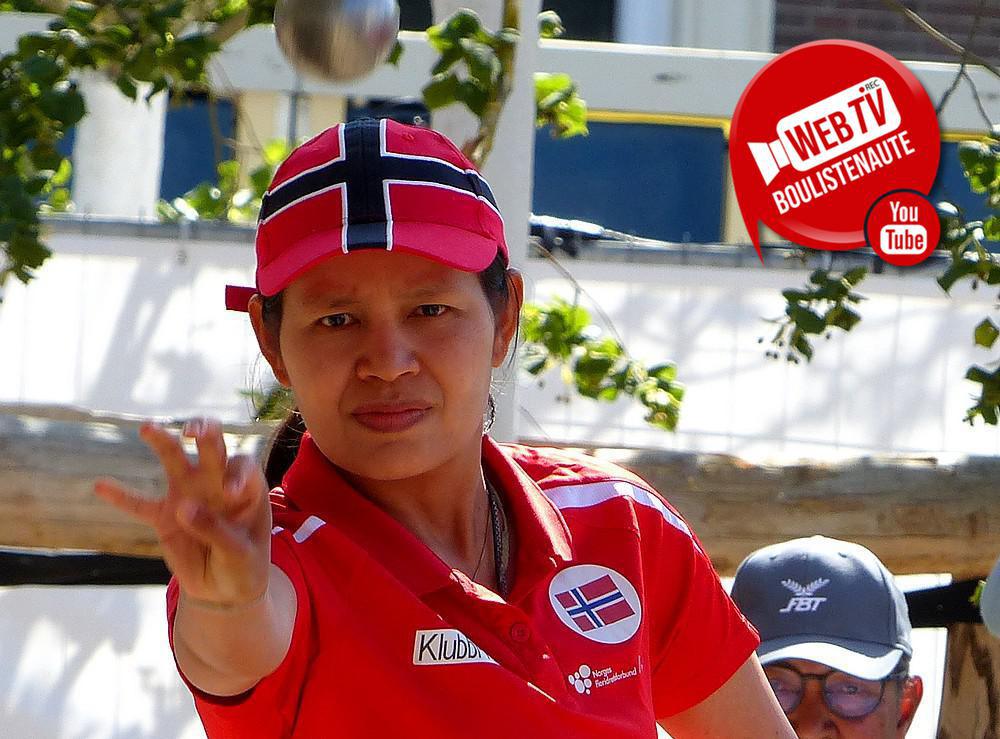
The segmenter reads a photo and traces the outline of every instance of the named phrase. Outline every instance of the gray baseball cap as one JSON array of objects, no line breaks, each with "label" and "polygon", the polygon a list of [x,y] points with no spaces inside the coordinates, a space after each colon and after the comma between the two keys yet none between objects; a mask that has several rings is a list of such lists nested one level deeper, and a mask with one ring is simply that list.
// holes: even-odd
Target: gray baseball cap
[{"label": "gray baseball cap", "polygon": [[761,640],[757,653],[762,665],[792,658],[810,660],[864,679],[882,679],[892,672],[903,655],[912,656],[911,628],[905,599],[891,574],[873,553],[862,545],[819,536],[788,541],[763,548],[748,556],[737,569],[732,590],[733,600],[760,634]]}]

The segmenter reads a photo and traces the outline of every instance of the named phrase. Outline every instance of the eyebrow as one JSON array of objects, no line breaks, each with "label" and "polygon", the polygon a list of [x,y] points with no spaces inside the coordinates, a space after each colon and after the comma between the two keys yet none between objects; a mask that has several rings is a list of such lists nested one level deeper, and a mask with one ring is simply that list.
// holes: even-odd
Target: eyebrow
[{"label": "eyebrow", "polygon": [[[306,303],[312,305],[321,305],[327,307],[347,307],[357,305],[361,303],[352,292],[331,294],[321,293],[313,295],[307,295],[305,299]],[[420,286],[400,293],[400,297],[407,299],[420,299],[454,293],[458,289],[452,284],[443,282],[424,286]]]}]

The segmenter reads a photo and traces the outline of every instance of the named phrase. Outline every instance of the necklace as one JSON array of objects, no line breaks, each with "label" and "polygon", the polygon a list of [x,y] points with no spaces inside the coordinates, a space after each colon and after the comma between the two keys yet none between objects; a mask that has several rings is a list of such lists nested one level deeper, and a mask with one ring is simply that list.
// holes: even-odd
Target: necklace
[{"label": "necklace", "polygon": [[[471,578],[474,582],[482,563],[485,552],[487,540],[489,535],[489,531],[488,527],[484,527],[484,538],[483,543],[477,564]],[[493,515],[491,509],[490,513],[490,517],[492,520]]]},{"label": "necklace", "polygon": [[[490,513],[490,521],[494,542],[494,556],[498,589],[500,596],[506,596],[508,589],[507,577],[508,573],[509,545],[508,530],[505,512],[498,493],[488,478],[485,479]],[[479,560],[472,577],[474,581],[482,563],[489,531],[487,530]]]}]

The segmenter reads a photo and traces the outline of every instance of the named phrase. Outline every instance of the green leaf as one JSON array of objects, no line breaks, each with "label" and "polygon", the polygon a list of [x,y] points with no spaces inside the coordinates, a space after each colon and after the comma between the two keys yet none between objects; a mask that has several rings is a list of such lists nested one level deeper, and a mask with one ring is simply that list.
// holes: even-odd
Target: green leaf
[{"label": "green leaf", "polygon": [[983,226],[983,230],[985,239],[993,241],[1000,241],[1000,216],[991,216],[984,221]]},{"label": "green leaf", "polygon": [[1000,329],[995,325],[991,319],[986,318],[977,325],[974,332],[975,343],[986,348],[991,348],[1000,334]]},{"label": "green leaf", "polygon": [[290,153],[290,148],[288,142],[283,139],[272,139],[265,144],[263,148],[262,155],[264,162],[271,167],[276,167],[288,157]]},{"label": "green leaf", "polygon": [[48,209],[54,212],[64,212],[70,209],[72,204],[70,191],[66,188],[62,187],[58,187],[53,189],[46,203]]},{"label": "green leaf", "polygon": [[422,90],[424,102],[428,108],[432,110],[446,106],[455,102],[457,97],[459,86],[459,79],[454,72],[444,75],[435,75],[427,85]]},{"label": "green leaf", "polygon": [[158,71],[157,48],[153,43],[146,43],[140,47],[138,51],[133,55],[131,59],[127,60],[125,66],[126,71],[136,80],[152,82],[160,75]]},{"label": "green leaf", "polygon": [[813,354],[812,346],[804,334],[798,333],[798,334],[792,343],[793,347],[809,361],[811,361]]},{"label": "green leaf", "polygon": [[972,366],[967,371],[965,377],[968,380],[981,384],[988,384],[993,381],[993,374],[978,366]]},{"label": "green leaf", "polygon": [[868,272],[868,268],[862,266],[850,270],[843,275],[842,279],[848,283],[852,287],[854,287],[862,281]]},{"label": "green leaf", "polygon": [[21,63],[21,70],[26,77],[44,87],[50,86],[62,77],[63,73],[60,65],[50,57],[39,54],[29,58]]},{"label": "green leaf", "polygon": [[217,164],[218,184],[221,191],[225,194],[231,194],[237,192],[240,173],[240,166],[238,161],[234,160],[227,160]]},{"label": "green leaf", "polygon": [[495,85],[501,74],[501,63],[493,49],[488,45],[468,39],[461,39],[460,44],[461,51],[468,67],[470,75],[478,82],[482,88],[487,89]]},{"label": "green leaf", "polygon": [[457,45],[462,38],[474,38],[483,33],[482,24],[477,14],[468,9],[460,8],[451,16],[441,23],[427,29],[428,42],[439,52],[444,52]]},{"label": "green leaf", "polygon": [[671,383],[676,379],[677,373],[677,368],[675,364],[671,363],[662,363],[650,367],[648,371],[648,375],[655,378],[662,383]]},{"label": "green leaf", "polygon": [[63,158],[59,164],[50,181],[53,186],[60,187],[67,184],[72,173],[72,165],[69,158]]},{"label": "green leaf", "polygon": [[799,290],[787,289],[782,291],[783,297],[790,303],[809,302],[812,298],[812,293]]},{"label": "green leaf", "polygon": [[90,30],[89,26],[96,16],[98,11],[97,7],[91,3],[75,1],[70,3],[64,11],[62,15],[69,27],[85,32]]},{"label": "green leaf", "polygon": [[809,309],[796,304],[786,307],[786,312],[792,320],[799,328],[802,332],[815,334],[823,332],[826,328],[826,322],[817,314],[813,311]]},{"label": "green leaf", "polygon": [[133,42],[135,34],[129,26],[124,24],[115,24],[104,28],[97,34],[98,38],[120,47],[123,47]]},{"label": "green leaf", "polygon": [[936,279],[941,288],[947,293],[958,280],[964,277],[977,272],[979,266],[977,262],[963,258],[954,260],[945,272]]},{"label": "green leaf", "polygon": [[138,96],[138,90],[134,81],[127,74],[121,74],[116,78],[115,83],[119,90],[127,97],[134,101]]},{"label": "green leaf", "polygon": [[27,59],[41,53],[51,50],[53,43],[56,38],[56,34],[52,32],[43,32],[27,34],[19,37],[17,41],[17,55],[22,59]]},{"label": "green leaf", "polygon": [[444,22],[444,35],[455,40],[466,37],[473,36],[483,29],[479,16],[473,11],[466,8],[460,8]]},{"label": "green leaf", "polygon": [[828,279],[828,270],[818,269],[810,274],[809,281],[816,285],[825,285]]},{"label": "green leaf", "polygon": [[545,39],[557,38],[563,35],[565,30],[560,17],[555,11],[548,10],[538,14],[539,32],[539,37]]},{"label": "green leaf", "polygon": [[250,173],[249,178],[254,196],[257,199],[262,198],[266,191],[273,176],[273,170],[270,166],[264,165],[254,170]]},{"label": "green leaf", "polygon": [[440,57],[431,70],[432,76],[440,75],[448,71],[454,64],[463,59],[463,49],[458,45],[453,45],[442,52]]},{"label": "green leaf", "polygon": [[455,92],[455,98],[466,105],[472,113],[481,118],[485,112],[489,99],[489,95],[486,89],[476,81],[470,79],[468,80],[463,80],[459,83]]},{"label": "green leaf", "polygon": [[966,141],[959,144],[959,159],[966,177],[973,192],[984,193],[995,187],[1000,175],[1000,154],[991,147],[981,142]]},{"label": "green leaf", "polygon": [[404,48],[401,43],[397,39],[389,55],[386,60],[388,64],[398,67],[404,51]]},{"label": "green leaf", "polygon": [[53,88],[42,93],[39,99],[39,108],[49,117],[61,123],[64,129],[71,127],[81,120],[85,114],[86,110],[83,98],[73,85],[60,88]]},{"label": "green leaf", "polygon": [[585,101],[577,95],[574,89],[569,98],[558,103],[551,109],[550,116],[554,134],[558,138],[568,138],[579,135],[585,135],[589,133],[587,126],[587,107]]},{"label": "green leaf", "polygon": [[536,107],[544,109],[554,106],[558,102],[567,98],[576,87],[570,75],[563,73],[554,73],[536,72],[534,76]]},{"label": "green leaf", "polygon": [[57,171],[61,166],[64,158],[52,145],[39,143],[31,150],[30,157],[32,164],[39,170],[48,170]]},{"label": "green leaf", "polygon": [[828,311],[825,317],[824,323],[843,329],[845,331],[850,331],[861,319],[860,315],[846,306],[842,305],[836,305]]}]

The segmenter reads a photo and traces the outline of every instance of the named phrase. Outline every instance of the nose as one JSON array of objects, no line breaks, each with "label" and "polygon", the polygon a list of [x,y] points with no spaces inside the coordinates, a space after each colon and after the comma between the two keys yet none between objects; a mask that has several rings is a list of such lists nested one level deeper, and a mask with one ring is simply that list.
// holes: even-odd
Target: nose
[{"label": "nose", "polygon": [[402,326],[390,321],[382,321],[369,324],[361,339],[356,367],[358,377],[363,380],[378,379],[391,382],[407,374],[414,374],[420,370],[417,355],[412,341]]},{"label": "nose", "polygon": [[789,720],[799,739],[837,739],[839,733],[832,715],[823,700],[821,687],[818,682],[811,681],[806,686],[804,695],[799,705],[789,716]]}]

